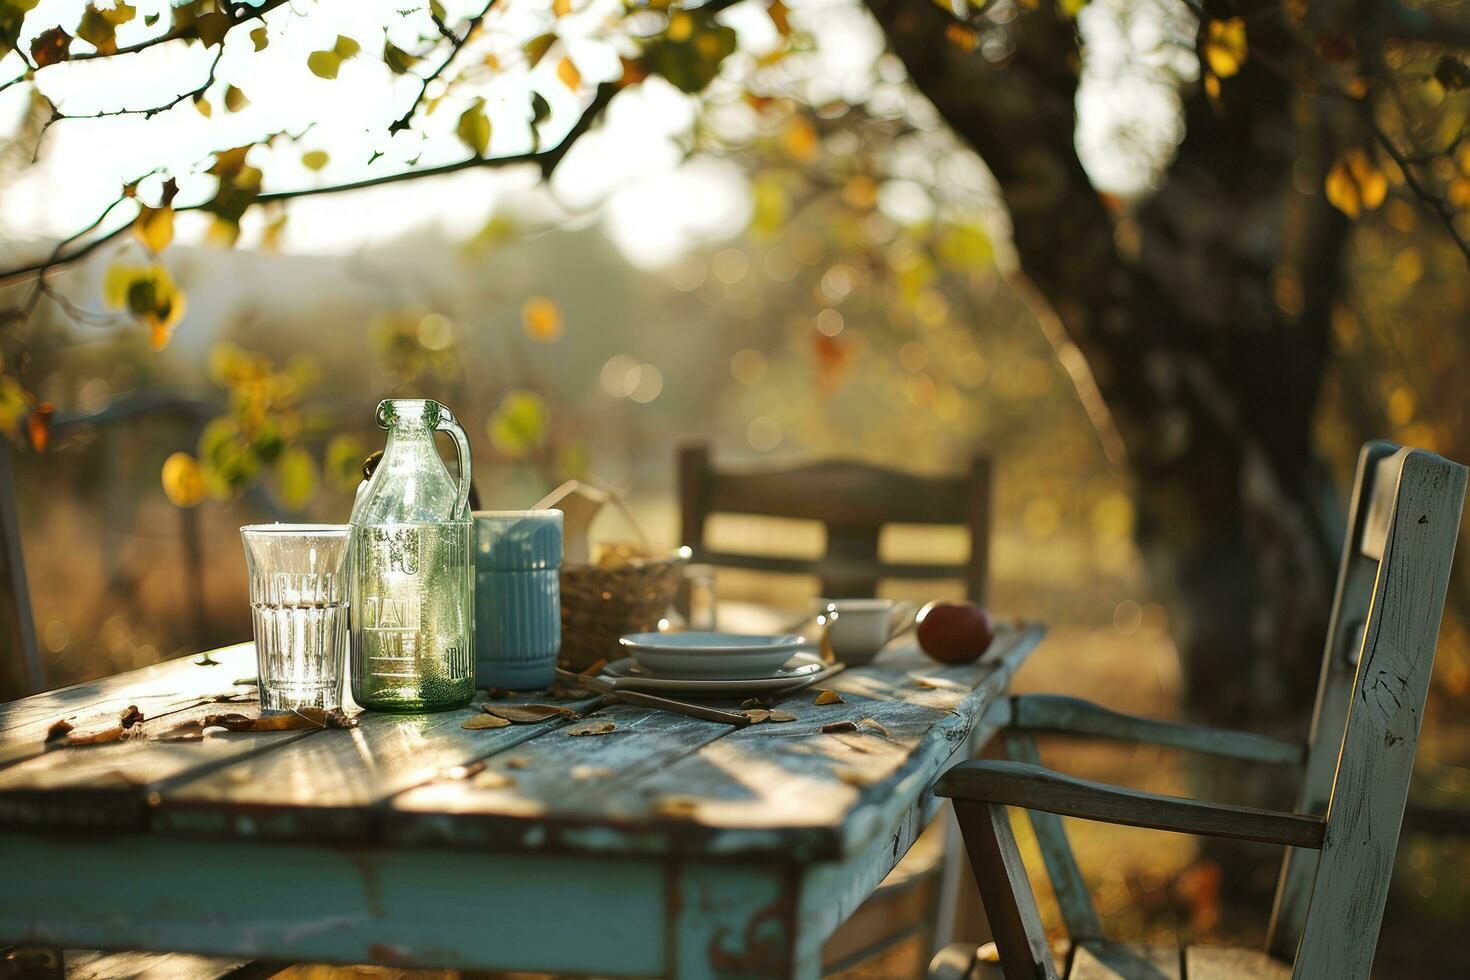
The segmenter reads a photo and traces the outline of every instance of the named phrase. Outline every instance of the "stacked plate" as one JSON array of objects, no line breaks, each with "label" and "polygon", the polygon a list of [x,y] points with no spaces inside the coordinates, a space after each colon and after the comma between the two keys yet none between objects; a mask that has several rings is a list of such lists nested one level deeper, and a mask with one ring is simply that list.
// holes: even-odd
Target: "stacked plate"
[{"label": "stacked plate", "polygon": [[649,633],[624,635],[619,642],[628,656],[605,667],[604,676],[619,687],[655,692],[711,696],[732,696],[749,693],[777,693],[813,682],[829,667],[813,651],[813,645],[796,635],[752,635],[717,632]]}]

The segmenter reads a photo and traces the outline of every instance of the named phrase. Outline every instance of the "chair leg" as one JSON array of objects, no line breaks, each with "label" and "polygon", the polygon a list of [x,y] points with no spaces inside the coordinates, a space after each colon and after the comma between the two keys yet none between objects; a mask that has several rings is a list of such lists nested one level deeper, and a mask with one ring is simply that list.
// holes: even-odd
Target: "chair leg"
[{"label": "chair leg", "polygon": [[1057,980],[1058,976],[1005,806],[979,801],[954,799],[954,805],[1001,961],[1001,966],[1007,980]]}]

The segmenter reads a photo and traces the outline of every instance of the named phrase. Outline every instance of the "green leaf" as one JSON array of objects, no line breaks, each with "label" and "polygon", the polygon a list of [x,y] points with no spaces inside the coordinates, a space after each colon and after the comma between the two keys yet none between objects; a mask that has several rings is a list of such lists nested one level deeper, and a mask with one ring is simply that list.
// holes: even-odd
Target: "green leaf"
[{"label": "green leaf", "polygon": [[258,52],[265,49],[268,45],[269,37],[268,32],[265,26],[261,26],[254,29],[250,32],[250,37],[254,45],[254,50]]},{"label": "green leaf", "polygon": [[547,33],[538,36],[527,42],[523,47],[523,51],[530,67],[535,67],[556,41],[556,34]]},{"label": "green leaf", "polygon": [[383,61],[394,74],[406,74],[419,59],[400,48],[385,40],[383,52]]},{"label": "green leaf", "polygon": [[718,75],[722,61],[736,49],[736,36],[733,29],[693,12],[677,11],[671,15],[668,30],[645,46],[644,61],[648,70],[661,75],[682,91],[696,93],[703,90]]},{"label": "green leaf", "polygon": [[303,154],[301,159],[304,166],[313,171],[319,171],[325,167],[329,160],[329,156],[325,151],[319,150],[312,150]]},{"label": "green leaf", "polygon": [[306,450],[298,446],[291,446],[283,452],[276,466],[276,478],[282,502],[290,509],[299,509],[308,503],[316,496],[319,486],[316,464]]},{"label": "green leaf", "polygon": [[344,434],[339,434],[332,437],[326,448],[324,456],[324,474],[329,482],[341,489],[349,491],[356,487],[362,477],[363,462],[367,452],[360,440],[353,436]]},{"label": "green leaf", "polygon": [[342,35],[337,35],[336,41],[332,50],[343,60],[349,59],[355,56],[360,50],[360,44],[353,38]]},{"label": "green leaf", "polygon": [[436,19],[442,22],[447,20],[447,11],[439,0],[430,0],[429,7],[432,16]]},{"label": "green leaf", "polygon": [[549,411],[545,400],[537,393],[526,390],[513,390],[506,395],[487,423],[487,431],[493,446],[504,455],[514,459],[523,458],[546,443],[549,431]]},{"label": "green leaf", "polygon": [[533,116],[532,121],[533,125],[538,125],[550,116],[551,110],[549,102],[538,92],[532,92],[532,108]]},{"label": "green leaf", "polygon": [[117,49],[115,34],[116,27],[132,20],[136,13],[135,8],[125,2],[118,2],[116,6],[110,9],[101,9],[89,4],[84,11],[77,29],[77,36],[92,44],[100,54],[114,54]]},{"label": "green leaf", "polygon": [[137,319],[149,327],[151,343],[155,350],[166,346],[174,328],[183,317],[186,306],[186,295],[174,283],[166,268],[158,263],[147,266],[133,266],[117,265],[110,268],[104,278],[103,291],[106,304],[114,309],[126,309]]},{"label": "green leaf", "polygon": [[307,61],[308,68],[318,77],[329,80],[336,79],[340,68],[342,59],[335,51],[322,50],[309,53]]},{"label": "green leaf", "polygon": [[479,156],[484,156],[488,149],[491,132],[491,125],[484,111],[484,100],[478,97],[460,116],[456,129],[457,135]]},{"label": "green leaf", "polygon": [[143,19],[145,26],[154,26],[160,18],[160,14],[156,13],[145,14]]}]

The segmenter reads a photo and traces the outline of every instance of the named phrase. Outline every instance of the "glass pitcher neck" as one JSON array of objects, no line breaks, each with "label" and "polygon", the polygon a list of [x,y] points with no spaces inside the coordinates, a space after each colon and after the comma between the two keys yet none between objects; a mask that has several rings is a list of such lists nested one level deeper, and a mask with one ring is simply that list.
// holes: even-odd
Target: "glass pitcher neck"
[{"label": "glass pitcher neck", "polygon": [[429,399],[387,399],[380,402],[377,411],[377,422],[381,427],[389,430],[391,440],[395,434],[403,433],[428,434],[438,426],[443,415],[442,406],[436,401]]}]

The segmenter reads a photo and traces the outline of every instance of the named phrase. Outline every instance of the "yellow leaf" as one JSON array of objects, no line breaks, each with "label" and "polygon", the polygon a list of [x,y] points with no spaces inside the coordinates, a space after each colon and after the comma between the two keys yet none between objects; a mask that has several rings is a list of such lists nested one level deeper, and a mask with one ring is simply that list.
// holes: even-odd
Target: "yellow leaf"
[{"label": "yellow leaf", "polygon": [[341,56],[334,51],[328,50],[312,51],[308,56],[307,64],[312,73],[323,79],[331,80],[336,78],[342,61]]},{"label": "yellow leaf", "polygon": [[578,89],[581,81],[580,72],[569,58],[564,56],[560,61],[557,68],[557,75],[560,81],[575,93]]},{"label": "yellow leaf", "polygon": [[1357,185],[1347,167],[1340,161],[1330,169],[1325,181],[1324,188],[1329,202],[1340,211],[1350,218],[1355,219],[1361,214],[1361,200]]},{"label": "yellow leaf", "polygon": [[529,67],[535,67],[554,43],[557,37],[553,34],[547,33],[538,36],[527,42],[522,49],[526,57]]},{"label": "yellow leaf", "polygon": [[530,298],[523,304],[522,313],[524,331],[529,338],[545,343],[551,343],[561,338],[564,328],[562,314],[558,305],[554,300],[540,296]]},{"label": "yellow leaf", "polygon": [[305,506],[317,494],[318,482],[316,465],[308,452],[299,446],[293,446],[284,450],[276,467],[276,478],[282,502],[289,508],[295,510]]},{"label": "yellow leaf", "polygon": [[159,254],[169,245],[173,237],[174,211],[170,204],[156,209],[145,205],[140,205],[139,213],[133,225],[133,231],[136,238],[153,254]]},{"label": "yellow leaf", "polygon": [[768,15],[779,33],[784,37],[790,37],[791,29],[788,16],[789,10],[781,0],[772,0],[768,9]]},{"label": "yellow leaf", "polygon": [[1451,206],[1460,209],[1470,210],[1470,178],[1460,177],[1453,181],[1449,186],[1447,194],[1447,199]]},{"label": "yellow leaf", "polygon": [[161,477],[163,490],[169,501],[177,507],[186,508],[196,506],[205,497],[205,486],[201,467],[196,458],[186,452],[175,452],[168,457],[162,466]]},{"label": "yellow leaf", "polygon": [[1354,179],[1357,182],[1364,210],[1370,210],[1379,207],[1385,198],[1387,189],[1387,179],[1384,173],[1375,166],[1363,150],[1351,150],[1344,156]]},{"label": "yellow leaf", "polygon": [[572,12],[572,4],[571,0],[553,0],[552,8],[554,16],[559,18]]},{"label": "yellow leaf", "polygon": [[212,106],[210,102],[201,96],[196,96],[193,101],[196,109],[200,114],[206,118],[212,117]]},{"label": "yellow leaf", "polygon": [[224,101],[227,111],[236,112],[242,109],[249,104],[249,100],[245,95],[242,90],[233,85],[228,85],[225,92]]},{"label": "yellow leaf", "polygon": [[820,149],[820,140],[813,125],[805,116],[797,115],[792,117],[782,132],[782,141],[789,155],[798,162],[806,163],[812,161],[817,155]]},{"label": "yellow leaf", "polygon": [[268,33],[266,27],[262,26],[256,28],[250,32],[250,37],[253,43],[255,51],[263,50],[268,44]]},{"label": "yellow leaf", "polygon": [[487,422],[487,432],[494,448],[505,456],[514,459],[523,458],[546,443],[549,433],[549,410],[544,399],[537,393],[525,390],[513,390],[507,394]]},{"label": "yellow leaf", "polygon": [[1213,20],[1208,24],[1203,49],[1204,56],[1212,72],[1221,79],[1237,75],[1247,58],[1248,48],[1244,18],[1235,17],[1224,20]]},{"label": "yellow leaf", "polygon": [[325,151],[319,150],[312,150],[303,154],[301,159],[304,166],[313,171],[319,171],[325,167],[329,160],[329,156]]}]

